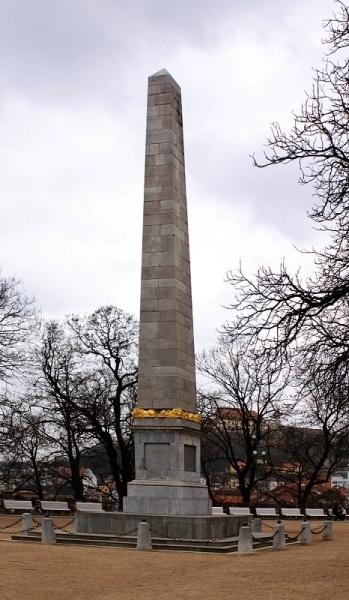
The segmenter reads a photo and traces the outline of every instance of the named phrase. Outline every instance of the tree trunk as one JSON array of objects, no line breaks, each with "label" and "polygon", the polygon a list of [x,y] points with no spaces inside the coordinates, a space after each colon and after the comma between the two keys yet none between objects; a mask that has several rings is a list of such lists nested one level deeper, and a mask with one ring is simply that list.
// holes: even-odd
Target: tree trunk
[{"label": "tree trunk", "polygon": [[248,487],[243,483],[239,483],[239,486],[242,497],[242,500],[243,506],[250,506],[251,490],[249,486]]},{"label": "tree trunk", "polygon": [[77,461],[72,461],[70,465],[71,475],[71,485],[73,489],[74,493],[74,497],[76,501],[84,501],[84,491],[82,479],[80,472],[80,460]]}]

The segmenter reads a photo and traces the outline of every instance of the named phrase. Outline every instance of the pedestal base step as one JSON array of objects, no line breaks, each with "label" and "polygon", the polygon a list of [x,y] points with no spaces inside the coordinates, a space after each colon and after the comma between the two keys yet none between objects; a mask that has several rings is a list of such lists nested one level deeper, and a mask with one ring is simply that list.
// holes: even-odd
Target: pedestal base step
[{"label": "pedestal base step", "polygon": [[[233,538],[219,541],[195,540],[177,540],[162,538],[152,538],[152,550],[171,551],[202,552],[223,553],[237,552],[237,538]],[[62,534],[56,533],[56,542],[60,544],[71,545],[93,546],[127,548],[136,548],[137,541],[137,537],[132,536],[128,536],[123,539],[116,539],[112,536],[105,536],[89,534]],[[41,533],[33,533],[29,535],[18,534],[11,536],[13,540],[30,543],[41,543]]]}]

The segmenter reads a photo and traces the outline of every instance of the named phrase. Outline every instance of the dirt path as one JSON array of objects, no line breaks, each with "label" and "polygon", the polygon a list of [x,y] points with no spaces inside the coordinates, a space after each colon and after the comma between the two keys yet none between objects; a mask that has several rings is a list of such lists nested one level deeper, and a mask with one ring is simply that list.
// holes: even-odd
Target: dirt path
[{"label": "dirt path", "polygon": [[[281,552],[267,550],[248,556],[163,552],[141,552],[133,550],[82,547],[29,545],[0,539],[0,600],[214,600],[218,598],[244,600],[325,600],[348,597],[349,547],[349,523],[334,523],[334,540],[330,542],[321,542],[318,535],[313,546],[292,546]],[[298,526],[293,524],[287,527],[294,530]]]}]

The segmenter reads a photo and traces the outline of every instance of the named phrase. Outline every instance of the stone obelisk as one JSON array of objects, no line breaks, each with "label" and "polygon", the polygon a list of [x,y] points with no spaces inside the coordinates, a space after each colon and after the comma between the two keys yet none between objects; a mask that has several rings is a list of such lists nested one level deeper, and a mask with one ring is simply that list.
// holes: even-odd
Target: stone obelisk
[{"label": "stone obelisk", "polygon": [[211,510],[206,486],[200,482],[200,419],[197,415],[191,286],[181,96],[180,87],[165,69],[149,77],[148,85],[143,232],[140,319],[139,377],[138,404],[134,414],[135,456],[136,479],[128,484],[128,494],[124,501],[124,511],[128,513],[174,515],[207,515]]}]

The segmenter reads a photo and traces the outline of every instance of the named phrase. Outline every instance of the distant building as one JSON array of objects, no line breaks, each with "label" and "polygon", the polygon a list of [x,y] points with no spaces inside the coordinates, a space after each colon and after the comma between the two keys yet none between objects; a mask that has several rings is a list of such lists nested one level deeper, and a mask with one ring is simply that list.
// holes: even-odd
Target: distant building
[{"label": "distant building", "polygon": [[255,423],[258,418],[258,413],[252,410],[245,416],[240,409],[228,407],[218,407],[216,413],[216,424],[219,429],[219,427],[223,428],[223,423],[226,430],[238,430],[242,428],[242,425],[246,418],[250,421],[251,425],[251,429],[253,428]]}]

